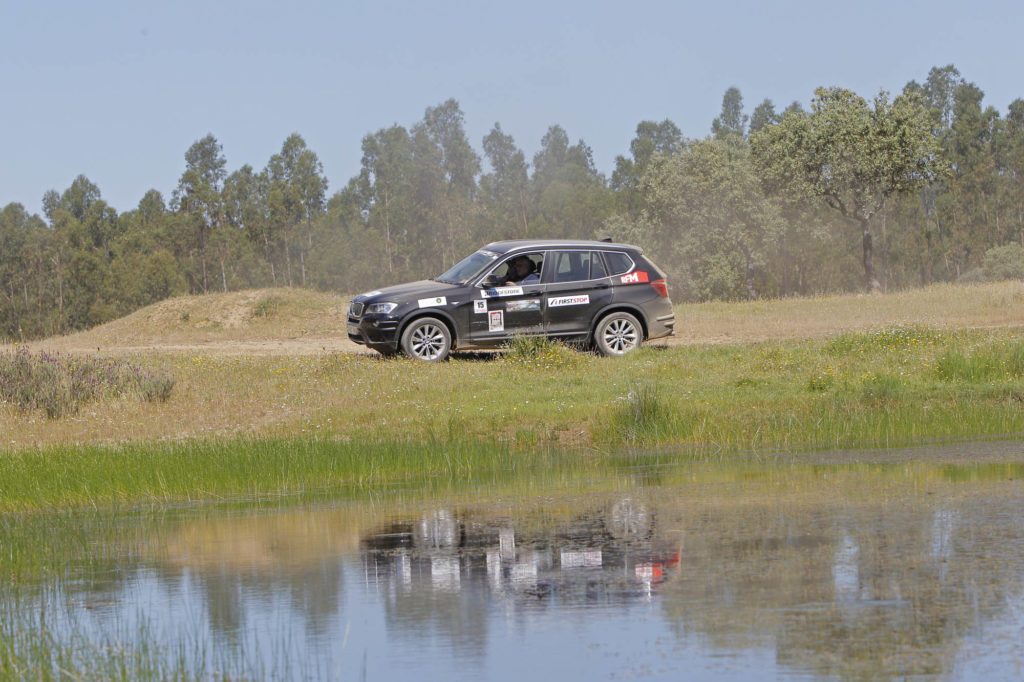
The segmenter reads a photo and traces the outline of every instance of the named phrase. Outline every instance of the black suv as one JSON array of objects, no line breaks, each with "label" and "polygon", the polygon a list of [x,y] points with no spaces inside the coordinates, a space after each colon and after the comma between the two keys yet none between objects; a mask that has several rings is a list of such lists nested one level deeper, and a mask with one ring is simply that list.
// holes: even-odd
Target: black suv
[{"label": "black suv", "polygon": [[402,351],[409,357],[427,361],[443,361],[452,349],[494,348],[519,335],[541,335],[595,347],[603,355],[621,355],[637,347],[642,341],[673,335],[674,315],[663,272],[642,254],[640,247],[605,242],[558,240],[517,240],[492,243],[477,251],[435,279],[394,286],[361,294],[353,299],[348,310],[348,338],[389,356]]}]

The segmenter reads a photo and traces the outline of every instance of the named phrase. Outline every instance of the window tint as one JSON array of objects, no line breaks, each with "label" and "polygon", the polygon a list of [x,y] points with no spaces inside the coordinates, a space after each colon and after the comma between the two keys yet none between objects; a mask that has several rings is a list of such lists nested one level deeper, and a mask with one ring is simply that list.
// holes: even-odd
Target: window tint
[{"label": "window tint", "polygon": [[591,266],[590,279],[600,279],[607,276],[607,272],[605,268],[604,263],[599,252],[593,252],[591,259]]},{"label": "window tint", "polygon": [[623,252],[605,252],[605,255],[611,275],[616,275],[626,273],[632,268],[634,264],[631,258]]},{"label": "window tint", "polygon": [[584,281],[590,279],[591,263],[593,252],[585,251],[564,251],[555,253],[554,283]]}]

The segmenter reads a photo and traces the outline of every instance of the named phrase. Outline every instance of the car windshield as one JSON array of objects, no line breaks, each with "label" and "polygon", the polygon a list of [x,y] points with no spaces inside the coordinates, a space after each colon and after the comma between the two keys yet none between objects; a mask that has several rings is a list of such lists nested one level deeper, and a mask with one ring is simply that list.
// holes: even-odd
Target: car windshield
[{"label": "car windshield", "polygon": [[436,278],[437,281],[460,284],[464,284],[478,274],[498,257],[497,253],[484,250],[480,250],[467,257],[451,268]]}]

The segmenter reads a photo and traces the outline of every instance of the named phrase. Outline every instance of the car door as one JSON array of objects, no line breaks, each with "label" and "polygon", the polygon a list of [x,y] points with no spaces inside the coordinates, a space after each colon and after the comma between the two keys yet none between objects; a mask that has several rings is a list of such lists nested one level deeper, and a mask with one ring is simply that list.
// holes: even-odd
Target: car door
[{"label": "car door", "polygon": [[[484,345],[497,345],[516,335],[533,335],[543,333],[542,309],[544,290],[544,284],[539,281],[518,285],[474,287],[473,307],[470,313],[470,334],[473,342]],[[488,279],[489,274],[504,280],[508,277],[508,262],[525,254],[533,262],[538,274],[543,270],[544,252],[533,252],[504,258],[481,281]]]},{"label": "car door", "polygon": [[549,255],[545,277],[547,282],[544,305],[544,325],[549,335],[570,338],[584,336],[590,333],[594,315],[612,301],[611,282],[600,252],[582,249],[551,251]]}]

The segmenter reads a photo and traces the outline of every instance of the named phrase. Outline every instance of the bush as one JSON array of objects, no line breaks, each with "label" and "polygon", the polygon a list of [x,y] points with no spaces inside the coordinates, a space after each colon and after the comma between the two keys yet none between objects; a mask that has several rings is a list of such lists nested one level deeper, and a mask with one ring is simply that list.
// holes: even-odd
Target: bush
[{"label": "bush", "polygon": [[505,361],[547,369],[574,364],[580,360],[579,353],[559,342],[542,336],[515,336],[506,344],[501,357]]},{"label": "bush", "polygon": [[987,281],[998,281],[1014,279],[1019,280],[1024,280],[1024,246],[1017,244],[1011,244],[1006,246],[996,247],[988,250],[983,258],[981,270],[982,278]]},{"label": "bush", "polygon": [[117,397],[132,389],[146,401],[164,402],[169,399],[175,382],[171,377],[143,372],[139,367],[123,361],[61,356],[44,352],[34,355],[23,349],[14,353],[0,355],[0,399],[13,404],[23,410],[42,410],[50,420],[77,413],[82,406],[105,395]]}]

